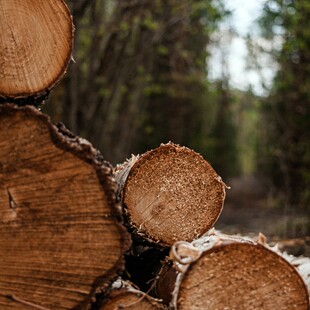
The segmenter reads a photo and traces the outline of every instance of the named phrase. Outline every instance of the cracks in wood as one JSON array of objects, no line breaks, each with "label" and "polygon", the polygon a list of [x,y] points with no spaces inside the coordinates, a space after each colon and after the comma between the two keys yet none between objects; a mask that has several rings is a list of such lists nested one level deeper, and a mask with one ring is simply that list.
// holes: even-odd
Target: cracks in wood
[{"label": "cracks in wood", "polygon": [[26,306],[29,306],[35,309],[42,310],[51,310],[47,308],[36,304],[22,299],[18,297],[13,294],[5,294],[0,292],[0,296],[2,296],[6,298],[10,299],[15,302],[22,304]]},{"label": "cracks in wood", "polygon": [[9,201],[9,208],[15,210],[16,210],[17,206],[16,202],[14,200],[12,195],[9,190],[9,188],[7,188],[7,192]]}]

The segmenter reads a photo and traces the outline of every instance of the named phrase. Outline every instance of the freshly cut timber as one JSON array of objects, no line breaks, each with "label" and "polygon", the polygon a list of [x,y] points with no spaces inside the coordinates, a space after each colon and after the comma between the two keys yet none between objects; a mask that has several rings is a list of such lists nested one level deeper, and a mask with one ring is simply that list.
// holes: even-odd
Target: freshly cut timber
[{"label": "freshly cut timber", "polygon": [[121,166],[116,167],[116,177],[119,185],[122,201],[131,226],[140,234],[151,240],[168,246],[179,240],[191,241],[202,235],[212,227],[221,213],[225,197],[225,184],[207,161],[203,157],[192,150],[172,143],[167,143],[138,157],[133,157]]},{"label": "freshly cut timber", "polygon": [[0,309],[85,309],[98,289],[105,290],[115,279],[124,266],[123,255],[129,246],[129,236],[121,222],[120,209],[115,201],[116,184],[112,172],[112,168],[88,142],[75,136],[61,125],[57,126],[51,123],[48,117],[29,106],[20,108],[11,104],[2,104],[0,108],[0,288]]},{"label": "freshly cut timber", "polygon": [[170,304],[174,309],[185,310],[210,309],[214,310],[231,309],[246,310],[263,309],[289,309],[309,310],[309,296],[305,283],[295,268],[290,263],[267,246],[260,243],[255,243],[244,238],[212,234],[190,244],[185,242],[178,242],[172,246],[170,255],[171,261],[165,265],[161,271],[157,285],[157,293],[165,302]]},{"label": "freshly cut timber", "polygon": [[121,309],[136,310],[155,310],[162,309],[160,310],[168,309],[164,305],[157,300],[149,296],[145,293],[133,287],[130,283],[121,280],[117,280],[113,285],[113,289],[108,298],[104,302],[99,310],[117,310]]},{"label": "freshly cut timber", "polygon": [[64,74],[70,61],[71,57],[73,42],[73,25],[71,15],[66,5],[63,0],[55,0],[51,1],[41,0],[0,0],[0,101],[14,101],[21,104],[34,103],[44,99],[61,78]]}]

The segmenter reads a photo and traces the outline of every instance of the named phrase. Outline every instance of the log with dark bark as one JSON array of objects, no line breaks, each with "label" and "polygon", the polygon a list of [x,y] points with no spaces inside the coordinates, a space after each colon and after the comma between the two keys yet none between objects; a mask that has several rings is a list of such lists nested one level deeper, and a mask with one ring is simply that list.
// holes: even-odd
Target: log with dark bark
[{"label": "log with dark bark", "polygon": [[2,104],[0,110],[0,309],[85,309],[99,289],[104,291],[115,279],[124,266],[123,255],[129,246],[129,236],[121,222],[121,211],[115,200],[116,185],[111,166],[103,160],[101,155],[86,140],[76,137],[61,125],[52,125],[48,117],[29,106],[20,108],[11,104]]},{"label": "log with dark bark", "polygon": [[128,282],[123,281],[118,279],[113,285],[113,289],[109,296],[105,300],[100,309],[101,310],[118,310],[122,309],[135,310],[157,310],[161,309],[162,310],[167,309],[160,301],[153,298],[147,295],[146,293],[142,292],[134,287]]},{"label": "log with dark bark", "polygon": [[309,309],[309,297],[305,283],[296,268],[262,242],[256,243],[248,239],[211,233],[209,236],[205,236],[191,244],[183,242],[178,242],[172,247],[170,255],[171,260],[162,269],[157,285],[157,294],[174,308],[179,310],[206,309],[238,309],[242,310],[263,309],[294,309],[305,310]]},{"label": "log with dark bark", "polygon": [[138,157],[133,157],[123,165],[116,168],[116,175],[122,200],[129,223],[136,233],[154,242],[170,246],[176,241],[181,240],[191,241],[202,235],[212,227],[221,213],[225,197],[225,184],[206,160],[201,156],[192,150],[172,143],[167,143]]},{"label": "log with dark bark", "polygon": [[66,5],[63,0],[45,1],[47,0],[16,0],[12,1],[0,0],[0,102],[13,101],[20,104],[38,103],[44,99],[65,73],[71,57],[73,41],[73,27],[71,15]]}]

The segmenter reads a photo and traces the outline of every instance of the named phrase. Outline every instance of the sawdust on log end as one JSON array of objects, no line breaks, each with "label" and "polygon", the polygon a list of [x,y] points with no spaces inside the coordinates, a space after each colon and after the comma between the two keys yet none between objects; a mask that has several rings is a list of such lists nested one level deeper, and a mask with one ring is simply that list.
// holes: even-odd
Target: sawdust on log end
[{"label": "sawdust on log end", "polygon": [[190,241],[200,236],[213,226],[222,211],[225,195],[225,185],[211,166],[203,157],[192,150],[172,143],[168,143],[146,153],[135,159],[135,163],[131,166],[129,161],[130,172],[122,189],[122,199],[131,224],[135,227],[138,233],[153,241],[168,245],[172,245],[176,240],[185,240]]},{"label": "sawdust on log end", "polygon": [[261,245],[247,242],[227,242],[213,248],[203,253],[197,261],[189,265],[186,271],[179,276],[174,294],[174,304],[178,310],[185,310],[212,309],[216,310],[225,309],[251,310],[258,309],[281,309],[285,310],[292,309],[306,310],[309,309],[309,297],[304,283],[294,267],[281,257],[272,251]]}]

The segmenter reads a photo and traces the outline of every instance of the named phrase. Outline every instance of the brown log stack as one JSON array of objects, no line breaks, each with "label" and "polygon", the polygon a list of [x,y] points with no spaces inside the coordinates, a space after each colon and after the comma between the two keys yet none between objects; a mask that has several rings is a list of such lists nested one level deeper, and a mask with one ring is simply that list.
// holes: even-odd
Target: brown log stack
[{"label": "brown log stack", "polygon": [[[73,39],[73,25],[70,13],[63,0],[0,0],[0,168],[0,310],[40,309],[45,310],[107,310],[130,309],[138,310],[175,309],[183,310],[266,309],[309,310],[309,296],[305,283],[309,284],[309,259],[284,258],[266,245],[263,237],[257,242],[244,238],[222,235],[211,231],[223,208],[226,186],[208,162],[193,150],[171,143],[161,145],[157,148],[129,160],[114,170],[87,141],[74,135],[62,125],[54,125],[47,116],[30,106],[19,107],[11,103],[39,105],[63,76],[71,58]],[[127,227],[135,240],[130,249],[130,237],[123,222],[122,210],[125,216]],[[113,282],[120,275],[133,281],[140,289],[125,281]],[[167,306],[147,294],[156,286],[156,297],[161,298]],[[172,247],[157,277],[156,272]]]},{"label": "brown log stack", "polygon": [[[0,309],[83,309],[105,309],[163,309],[162,304],[137,289],[130,289],[126,286],[111,289],[111,284],[124,268],[123,256],[129,246],[129,238],[121,222],[121,208],[116,202],[116,184],[111,167],[88,142],[75,136],[61,125],[53,125],[47,116],[30,107],[20,107],[10,104],[0,105]],[[309,297],[305,284],[295,268],[287,261],[266,246],[243,238],[221,235],[209,231],[208,235],[189,243],[180,239],[172,245],[169,262],[164,265],[156,283],[157,296],[173,309],[270,309],[277,306],[282,309],[296,309],[305,310],[309,308]],[[147,175],[146,185],[159,182],[164,196],[157,195],[164,207],[171,188],[186,189],[186,180],[197,185],[198,195],[201,189],[191,176],[181,178],[182,173],[189,175],[197,163],[203,169],[205,162],[199,155],[188,149],[170,143],[150,152],[156,159],[146,166],[150,171],[153,164],[157,173],[152,179],[152,172]],[[147,242],[147,246],[142,245],[131,249],[131,255],[127,255],[127,272],[136,275],[130,278],[139,280],[146,269],[151,277],[143,277],[139,284],[145,291],[149,289],[144,283],[155,278],[153,266],[157,268],[167,252],[167,248],[156,247],[156,244]],[[119,183],[123,180],[122,195],[143,192],[143,199],[149,195],[154,198],[153,186],[143,188],[143,183],[135,179],[144,168],[144,161],[138,162],[143,155],[133,162],[129,162],[117,171]],[[216,206],[214,210],[221,211],[225,194],[225,186],[210,166],[206,164],[207,172],[204,176],[206,190],[210,197],[218,197],[222,199],[206,199],[203,204]],[[187,225],[188,241],[196,237],[199,216],[196,224]],[[191,198],[195,193],[195,187],[188,191],[188,197],[181,191],[182,197],[196,210]],[[179,212],[178,205],[172,204],[172,217]],[[167,170],[176,172],[177,178],[170,174],[162,179]],[[93,303],[97,294],[104,300],[100,303]],[[162,239],[160,245],[168,245],[172,240],[166,242]],[[297,266],[303,262],[299,260],[291,263]],[[145,210],[151,208],[149,203],[144,203]],[[181,187],[173,188],[177,179]],[[165,169],[156,170],[162,165],[167,165]],[[125,200],[127,213],[129,200]],[[167,199],[167,209],[172,201]],[[177,221],[187,219],[178,216]],[[130,268],[129,259],[134,260]],[[153,261],[148,264],[150,255]]]},{"label": "brown log stack", "polygon": [[119,184],[122,202],[130,225],[136,233],[147,239],[165,246],[170,246],[175,242],[179,240],[191,241],[202,235],[214,225],[222,210],[225,197],[225,184],[206,160],[201,156],[192,150],[172,143],[167,143],[138,157],[133,157],[124,164],[116,168],[116,177]]},{"label": "brown log stack", "polygon": [[17,107],[10,104],[0,105],[0,262],[0,309],[26,309],[27,305],[41,309],[85,309],[98,289],[105,290],[123,268],[123,253],[128,249],[129,237],[120,222],[121,215],[115,201],[116,186],[111,167],[87,141],[76,137],[62,126],[54,126],[47,117],[32,107]]},{"label": "brown log stack", "polygon": [[45,98],[51,90],[58,82],[64,74],[70,61],[71,57],[73,42],[73,27],[71,15],[64,1],[60,0],[47,1],[45,0],[16,0],[12,1],[0,0],[0,8],[1,12],[0,25],[0,102],[12,101],[22,104],[37,104]]}]

